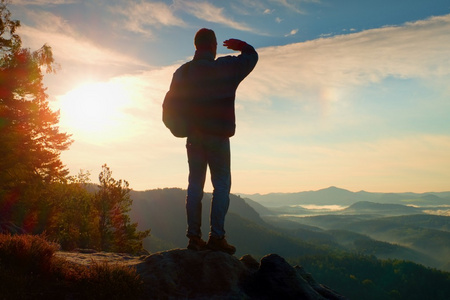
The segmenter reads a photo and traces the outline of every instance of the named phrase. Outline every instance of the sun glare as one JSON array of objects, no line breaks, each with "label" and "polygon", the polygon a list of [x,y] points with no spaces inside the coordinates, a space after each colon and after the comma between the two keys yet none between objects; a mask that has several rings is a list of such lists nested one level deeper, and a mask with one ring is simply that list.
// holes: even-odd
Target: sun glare
[{"label": "sun glare", "polygon": [[127,128],[126,116],[124,109],[129,105],[130,97],[125,88],[119,84],[115,83],[87,83],[77,87],[60,98],[60,125],[69,132],[73,134],[75,139],[86,139],[100,142],[110,140],[114,140],[119,138],[126,134]]}]

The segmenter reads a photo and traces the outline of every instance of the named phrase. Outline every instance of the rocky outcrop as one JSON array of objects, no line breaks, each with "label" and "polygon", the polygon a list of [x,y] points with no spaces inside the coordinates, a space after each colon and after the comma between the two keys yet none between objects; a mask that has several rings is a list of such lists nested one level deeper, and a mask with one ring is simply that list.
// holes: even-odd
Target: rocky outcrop
[{"label": "rocky outcrop", "polygon": [[311,275],[300,267],[292,267],[281,257],[275,254],[264,256],[259,263],[249,255],[244,256],[240,259],[221,252],[205,251],[193,251],[185,249],[176,249],[168,251],[160,252],[141,258],[142,262],[135,266],[145,284],[146,296],[150,299],[296,299],[322,300],[327,299],[347,299],[334,291],[314,281]]},{"label": "rocky outcrop", "polygon": [[276,254],[271,254],[262,258],[259,262],[249,255],[245,255],[239,259],[226,253],[207,250],[203,251],[194,251],[186,249],[175,249],[142,256],[134,256],[123,254],[80,250],[76,252],[57,252],[56,255],[76,264],[88,265],[94,262],[106,262],[112,264],[120,264],[135,268],[144,284],[144,294],[143,299],[169,299],[173,300],[184,299],[206,300],[215,299],[255,299],[262,300],[281,299],[286,300],[293,299],[316,300],[343,300],[347,298],[325,286],[316,282],[311,275],[299,266],[292,267],[280,256]]}]

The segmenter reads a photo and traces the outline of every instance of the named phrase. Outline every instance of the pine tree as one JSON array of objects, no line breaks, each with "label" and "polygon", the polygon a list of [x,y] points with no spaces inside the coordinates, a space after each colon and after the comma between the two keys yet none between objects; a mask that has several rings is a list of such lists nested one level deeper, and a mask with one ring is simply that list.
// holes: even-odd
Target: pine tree
[{"label": "pine tree", "polygon": [[112,176],[112,172],[106,164],[102,166],[102,170],[99,176],[99,189],[95,195],[95,206],[98,213],[98,227],[100,235],[100,241],[101,249],[106,251],[123,252],[136,252],[142,250],[142,240],[150,234],[149,230],[142,232],[137,231],[137,223],[132,223],[128,214],[131,209],[132,201],[129,194],[130,191],[128,182],[124,180],[115,180]]},{"label": "pine tree", "polygon": [[27,219],[36,219],[31,212],[39,196],[39,191],[43,190],[45,185],[52,182],[65,180],[69,172],[60,159],[60,153],[68,148],[71,143],[70,135],[60,132],[58,125],[59,119],[59,112],[54,112],[49,108],[48,97],[43,82],[43,72],[54,72],[55,65],[50,45],[43,45],[40,49],[33,51],[22,47],[20,36],[15,31],[21,24],[16,20],[11,20],[11,14],[7,7],[5,0],[1,0],[0,5],[0,218],[7,219],[15,218],[23,222]]}]

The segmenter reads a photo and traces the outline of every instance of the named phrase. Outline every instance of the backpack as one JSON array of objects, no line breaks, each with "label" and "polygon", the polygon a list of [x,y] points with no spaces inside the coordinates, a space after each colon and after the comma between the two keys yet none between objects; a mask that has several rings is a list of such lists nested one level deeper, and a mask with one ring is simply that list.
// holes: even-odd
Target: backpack
[{"label": "backpack", "polygon": [[190,89],[187,78],[190,63],[188,63],[181,69],[181,81],[179,85],[171,87],[165,96],[162,106],[162,121],[175,137],[187,137],[191,127],[192,111],[192,103]]}]

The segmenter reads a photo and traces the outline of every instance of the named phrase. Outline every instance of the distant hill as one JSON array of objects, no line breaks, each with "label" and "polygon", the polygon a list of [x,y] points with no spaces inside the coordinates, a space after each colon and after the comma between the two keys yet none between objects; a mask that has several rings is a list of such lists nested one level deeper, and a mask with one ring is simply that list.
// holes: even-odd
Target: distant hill
[{"label": "distant hill", "polygon": [[288,205],[310,204],[323,205],[339,204],[344,205],[350,205],[358,201],[358,197],[355,193],[335,187],[329,187],[329,188],[316,191],[308,191],[296,193],[272,193],[264,195],[257,194],[249,195],[242,195],[268,207],[276,207]]},{"label": "distant hill", "polygon": [[393,243],[385,242],[371,238],[367,235],[360,234],[346,230],[330,230],[326,232],[331,235],[334,241],[346,249],[357,253],[369,255],[374,255],[379,258],[384,259],[401,259],[415,262],[429,266],[437,266],[442,267],[442,262],[433,255],[425,254],[420,251],[414,250],[410,248]]},{"label": "distant hill", "polygon": [[270,210],[272,214],[285,215],[309,215],[315,213],[315,211],[303,208],[303,207],[296,205],[292,205],[290,206],[271,207]]},{"label": "distant hill", "polygon": [[[356,222],[347,226],[346,230],[350,230],[368,235],[375,239],[405,246],[430,256],[441,262],[440,266],[439,264],[434,266],[441,269],[446,269],[450,264],[450,232],[445,230],[434,228],[430,228],[424,223],[421,215],[414,215],[409,217],[411,222],[405,222],[404,217],[387,217],[379,219]],[[442,218],[447,218],[444,228],[448,227],[449,221],[449,217],[433,216],[428,216],[429,222],[433,223]],[[412,222],[415,218],[418,222]]]},{"label": "distant hill", "polygon": [[[175,245],[182,246],[187,242],[186,233],[186,212],[185,208],[186,190],[175,188],[168,188],[164,189],[159,189],[140,192],[133,191],[129,194],[133,200],[132,209],[130,215],[134,222],[138,222],[140,228],[151,228],[151,235],[169,241]],[[263,224],[264,222],[256,211],[251,208],[243,199],[235,195],[231,195],[229,213],[237,212],[247,219],[257,224]],[[209,230],[209,217],[211,194],[205,193],[204,197],[202,201],[203,207],[202,230],[206,237]]]},{"label": "distant hill", "polygon": [[[372,215],[365,215],[361,214],[347,215],[326,215],[297,218],[296,221],[305,225],[319,227],[327,234],[327,230],[341,230],[350,231],[354,233],[366,235],[377,241],[386,242],[409,248],[411,252],[405,252],[404,250],[396,249],[396,254],[400,254],[403,250],[403,259],[411,259],[439,269],[450,270],[450,218],[445,216],[440,216],[423,214],[413,215],[383,217]],[[337,243],[342,245],[342,241],[334,234],[332,239]],[[378,246],[372,243],[373,251]],[[381,257],[386,257],[379,253],[377,254]],[[416,255],[422,253],[422,257]],[[364,242],[366,246],[370,244]]]},{"label": "distant hill", "polygon": [[347,208],[339,212],[339,214],[377,214],[385,216],[399,215],[403,215],[418,214],[422,213],[422,210],[417,208],[398,204],[389,204],[377,203],[366,201],[361,201],[353,204]]},{"label": "distant hill", "polygon": [[276,214],[271,210],[269,209],[257,202],[253,200],[248,198],[244,198],[244,201],[249,205],[261,216],[267,215],[271,215]]},{"label": "distant hill", "polygon": [[[151,228],[151,237],[144,241],[144,247],[151,252],[166,250],[173,248],[185,248],[187,244],[185,203],[186,191],[181,189],[159,189],[142,192],[132,192],[133,205],[130,215],[133,222],[138,222],[138,230]],[[296,256],[305,254],[324,253],[323,249],[312,244],[284,235],[263,220],[256,211],[252,208],[239,196],[231,195],[229,212],[226,219],[227,240],[237,247],[237,256],[250,253],[256,257],[272,253],[276,253],[283,256]],[[203,201],[203,211],[202,226],[203,236],[206,240],[209,232],[209,215],[211,194],[205,194]]]},{"label": "distant hill", "polygon": [[375,193],[363,191],[353,192],[343,189],[334,187],[327,188],[315,191],[307,191],[295,193],[272,193],[263,195],[259,194],[239,194],[243,197],[251,199],[267,207],[276,207],[288,205],[303,205],[307,204],[324,205],[350,205],[357,202],[365,201],[381,203],[404,204],[413,204],[422,206],[433,205],[450,205],[450,192],[446,192],[432,193],[433,192],[419,194],[417,193]]}]

